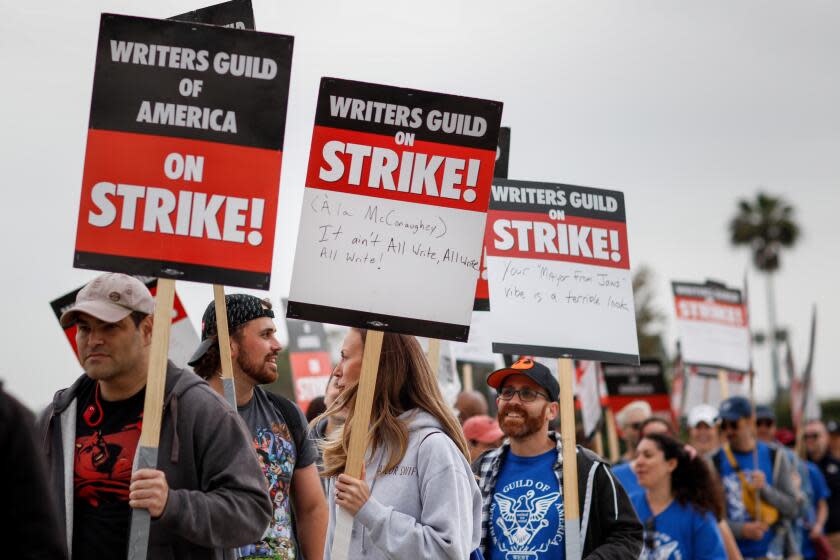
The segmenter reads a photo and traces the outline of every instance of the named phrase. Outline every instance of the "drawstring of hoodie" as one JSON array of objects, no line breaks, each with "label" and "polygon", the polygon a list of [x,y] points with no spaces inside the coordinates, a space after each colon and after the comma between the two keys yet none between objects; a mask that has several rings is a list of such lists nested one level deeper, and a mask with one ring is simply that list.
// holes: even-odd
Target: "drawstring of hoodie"
[{"label": "drawstring of hoodie", "polygon": [[170,408],[173,425],[173,440],[171,448],[170,461],[173,464],[177,464],[179,460],[179,447],[180,449],[178,430],[178,398],[177,394],[173,394],[170,404]]}]

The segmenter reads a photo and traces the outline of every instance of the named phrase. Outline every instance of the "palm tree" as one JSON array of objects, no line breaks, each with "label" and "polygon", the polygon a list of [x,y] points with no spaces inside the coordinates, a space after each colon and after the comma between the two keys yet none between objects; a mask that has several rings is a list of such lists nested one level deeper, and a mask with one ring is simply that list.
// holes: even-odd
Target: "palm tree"
[{"label": "palm tree", "polygon": [[779,362],[777,351],[775,303],[773,284],[773,273],[780,268],[780,255],[782,248],[791,248],[799,237],[800,229],[794,218],[794,208],[782,198],[769,195],[760,191],[754,200],[742,199],[738,201],[738,212],[729,224],[731,243],[736,246],[747,245],[751,248],[753,262],[756,268],[766,274],[767,286],[769,334],[772,372],[775,390],[778,396],[780,388]]}]

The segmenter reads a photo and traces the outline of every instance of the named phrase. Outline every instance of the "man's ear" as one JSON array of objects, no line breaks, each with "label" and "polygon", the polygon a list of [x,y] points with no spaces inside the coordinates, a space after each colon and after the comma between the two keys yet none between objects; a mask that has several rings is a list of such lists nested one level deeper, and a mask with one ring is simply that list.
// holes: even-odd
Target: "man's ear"
[{"label": "man's ear", "polygon": [[153,314],[147,314],[141,321],[138,328],[139,328],[145,346],[149,346],[151,342],[153,326],[153,321],[154,319]]},{"label": "man's ear", "polygon": [[557,418],[559,414],[559,403],[555,401],[552,401],[547,408],[548,421],[551,421]]}]

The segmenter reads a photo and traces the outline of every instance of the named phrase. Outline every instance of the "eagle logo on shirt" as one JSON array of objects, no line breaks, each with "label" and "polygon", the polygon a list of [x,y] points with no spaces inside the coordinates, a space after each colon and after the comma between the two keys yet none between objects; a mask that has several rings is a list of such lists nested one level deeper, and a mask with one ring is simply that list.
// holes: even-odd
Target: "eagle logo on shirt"
[{"label": "eagle logo on shirt", "polygon": [[[532,489],[517,498],[512,498],[500,493],[494,494],[494,499],[499,509],[499,515],[497,523],[506,541],[512,546],[511,551],[521,552],[530,551],[530,544],[540,532],[550,524],[545,518],[550,507],[560,498],[560,492],[554,492],[538,497]],[[562,502],[557,504],[560,519],[563,519]],[[505,546],[500,541],[499,545],[501,550],[506,550]],[[548,543],[543,546],[547,549]]]}]

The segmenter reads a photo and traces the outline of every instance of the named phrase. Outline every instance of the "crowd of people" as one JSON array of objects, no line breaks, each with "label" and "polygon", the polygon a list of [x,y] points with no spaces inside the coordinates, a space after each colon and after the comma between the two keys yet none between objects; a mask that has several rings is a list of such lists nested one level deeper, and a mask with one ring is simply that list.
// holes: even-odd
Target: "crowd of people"
[{"label": "crowd of people", "polygon": [[[20,462],[4,478],[9,488],[4,527],[13,536],[6,548],[10,558],[122,558],[127,554],[132,510],[148,510],[152,520],[148,537],[149,558],[330,558],[337,525],[349,522],[348,558],[564,559],[566,542],[562,439],[556,432],[560,386],[551,370],[526,356],[486,377],[495,394],[495,418],[482,392],[464,392],[451,408],[415,336],[384,333],[361,477],[346,473],[367,331],[350,328],[323,397],[306,417],[294,403],[259,386],[276,380],[279,346],[271,303],[243,293],[226,296],[236,409],[226,399],[214,303],[203,313],[201,343],[190,360],[193,372],[168,363],[160,435],[151,468],[135,468],[135,455],[140,448],[155,302],[145,285],[128,275],[99,275],[79,292],[75,304],[61,315],[62,326],[74,325],[83,374],[68,388],[60,390],[35,426],[25,409],[0,391],[1,442]],[[580,536],[583,558],[693,559],[830,558],[840,547],[840,430],[836,423],[808,422],[803,435],[807,459],[791,451],[792,434],[777,430],[773,412],[735,396],[716,408],[702,404],[687,414],[688,442],[680,441],[678,428],[643,401],[632,402],[615,416],[627,450],[615,466],[583,445],[576,452]],[[13,433],[6,419],[17,418]],[[25,437],[30,426],[38,437]]]}]

